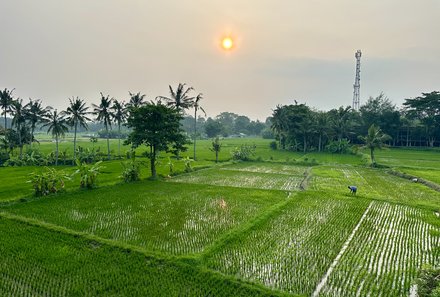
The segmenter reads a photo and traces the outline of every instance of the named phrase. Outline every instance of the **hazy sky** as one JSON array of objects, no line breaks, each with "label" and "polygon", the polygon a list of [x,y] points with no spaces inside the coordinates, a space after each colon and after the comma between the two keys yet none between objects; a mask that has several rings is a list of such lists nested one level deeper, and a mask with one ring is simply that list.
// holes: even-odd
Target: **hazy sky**
[{"label": "hazy sky", "polygon": [[[371,96],[377,96],[381,91],[399,106],[405,98],[415,97],[421,93],[440,89],[440,0],[434,0],[301,0],[108,0],[0,0],[0,88],[16,88],[14,95],[24,98],[43,99],[44,103],[59,108],[67,107],[69,97],[76,96],[97,104],[100,92],[128,101],[128,91],[145,93],[149,99],[168,94],[168,87],[183,81],[205,95],[203,105],[209,116],[214,116],[223,111],[229,111],[264,120],[277,104],[290,104],[295,99],[316,108],[325,110],[343,105],[351,105],[355,70],[354,52],[360,48],[363,53],[361,61],[361,104]],[[219,46],[221,37],[229,33],[236,41],[236,48],[229,52],[222,51]]]}]

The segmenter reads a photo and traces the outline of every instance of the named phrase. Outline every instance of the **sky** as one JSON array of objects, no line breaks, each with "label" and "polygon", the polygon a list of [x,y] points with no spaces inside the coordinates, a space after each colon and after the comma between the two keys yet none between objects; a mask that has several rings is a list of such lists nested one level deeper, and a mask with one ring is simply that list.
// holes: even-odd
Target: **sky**
[{"label": "sky", "polygon": [[[15,88],[14,95],[24,99],[42,99],[45,104],[62,110],[67,107],[69,98],[78,96],[90,103],[99,103],[101,92],[120,100],[129,101],[129,92],[142,92],[149,101],[160,95],[168,96],[168,85],[175,87],[181,82],[195,88],[195,94],[203,93],[201,104],[209,116],[213,117],[226,110],[264,121],[277,105],[293,104],[295,100],[320,110],[326,110],[352,104],[356,49],[362,51],[360,96],[362,105],[371,96],[376,97],[382,92],[400,108],[405,99],[440,89],[440,1],[434,0],[233,0],[0,0],[0,88]],[[235,47],[229,51],[221,50],[220,43],[223,36],[232,36]]]}]

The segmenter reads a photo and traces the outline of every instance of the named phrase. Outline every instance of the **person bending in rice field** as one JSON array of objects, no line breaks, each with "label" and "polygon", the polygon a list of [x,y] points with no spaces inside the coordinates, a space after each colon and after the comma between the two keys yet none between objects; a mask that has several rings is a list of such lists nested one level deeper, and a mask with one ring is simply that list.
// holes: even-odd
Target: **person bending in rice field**
[{"label": "person bending in rice field", "polygon": [[350,188],[350,192],[352,195],[356,195],[357,189],[357,187],[355,186],[348,186],[349,190]]}]

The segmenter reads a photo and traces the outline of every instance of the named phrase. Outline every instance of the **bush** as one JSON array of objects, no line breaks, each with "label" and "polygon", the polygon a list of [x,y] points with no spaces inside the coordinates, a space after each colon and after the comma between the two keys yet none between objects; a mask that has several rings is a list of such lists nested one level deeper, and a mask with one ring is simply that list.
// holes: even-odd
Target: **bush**
[{"label": "bush", "polygon": [[121,176],[120,177],[123,181],[127,183],[136,181],[140,180],[140,163],[135,161],[136,160],[133,160],[129,161],[120,163],[123,167],[123,171]]},{"label": "bush", "polygon": [[184,160],[183,158],[184,164],[184,168],[185,172],[192,172],[193,170],[192,165],[191,167],[191,163],[194,161],[188,157],[187,156]]},{"label": "bush", "polygon": [[271,143],[270,141],[270,148],[273,150],[277,150],[278,146],[278,143],[276,141],[272,141]]},{"label": "bush", "polygon": [[256,145],[241,145],[241,147],[240,148],[236,148],[231,152],[233,161],[234,160],[237,160],[246,161],[250,160],[250,157],[255,155],[255,153]]},{"label": "bush", "polygon": [[418,296],[423,297],[440,297],[440,268],[435,268],[431,266],[424,266],[419,272],[418,277],[416,281],[417,285],[417,290]]},{"label": "bush", "polygon": [[349,140],[345,139],[341,139],[343,140],[331,141],[326,147],[327,151],[331,152],[332,153],[338,153],[342,154],[351,153],[351,148]]},{"label": "bush", "polygon": [[97,177],[100,172],[99,172],[101,168],[103,167],[99,166],[102,161],[97,162],[93,165],[89,165],[85,163],[83,163],[79,160],[76,160],[77,169],[75,173],[73,174],[80,174],[80,188],[85,188],[90,189],[96,187]]},{"label": "bush", "polygon": [[34,193],[37,197],[41,196],[45,196],[54,193],[58,192],[64,188],[64,180],[70,177],[62,171],[56,171],[55,169],[46,167],[46,171],[39,173],[31,173],[31,180],[27,182],[32,183],[34,189]]}]

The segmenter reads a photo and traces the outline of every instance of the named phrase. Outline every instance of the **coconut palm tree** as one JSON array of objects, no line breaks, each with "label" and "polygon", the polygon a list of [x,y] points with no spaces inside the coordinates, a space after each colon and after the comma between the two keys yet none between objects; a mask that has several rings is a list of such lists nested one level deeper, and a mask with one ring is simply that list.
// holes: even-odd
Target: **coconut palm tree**
[{"label": "coconut palm tree", "polygon": [[118,100],[114,99],[113,104],[111,108],[113,111],[113,118],[116,123],[117,123],[118,127],[118,140],[119,138],[118,147],[118,155],[120,158],[121,154],[120,152],[121,138],[121,124],[126,120],[127,116],[127,115],[124,102],[119,102]]},{"label": "coconut palm tree", "polygon": [[180,111],[190,108],[194,105],[194,101],[195,97],[189,97],[189,92],[195,90],[191,87],[186,88],[186,84],[184,83],[179,83],[175,91],[170,85],[169,87],[170,93],[170,97],[161,96],[155,97],[160,100],[164,100],[168,106],[173,106],[179,110]]},{"label": "coconut palm tree", "polygon": [[109,133],[109,126],[111,130],[111,124],[113,116],[113,114],[111,111],[111,104],[113,100],[113,98],[110,99],[108,95],[104,96],[101,91],[101,100],[100,105],[97,105],[93,104],[94,109],[94,113],[96,116],[96,120],[103,123],[105,127],[106,131],[107,138],[108,158],[108,160],[110,160],[110,156]]},{"label": "coconut palm tree", "polygon": [[202,95],[201,93],[196,96],[194,102],[193,100],[194,114],[194,150],[193,159],[196,160],[196,147],[197,129],[197,111],[200,109],[205,115],[206,117],[206,113],[204,110],[200,105],[200,100],[203,99],[203,93]]},{"label": "coconut palm tree", "polygon": [[130,97],[130,101],[126,104],[126,108],[129,109],[134,108],[138,108],[144,104],[144,99],[146,95],[144,94],[140,95],[142,94],[139,92],[135,94],[136,93],[133,93],[129,92]]},{"label": "coconut palm tree", "polygon": [[31,139],[31,147],[34,140],[34,132],[37,124],[39,123],[43,123],[47,114],[51,108],[52,107],[47,107],[43,108],[41,100],[33,100],[29,97],[29,101],[30,102],[25,105],[25,116],[30,125]]},{"label": "coconut palm tree", "polygon": [[85,128],[83,129],[88,129],[87,122],[92,120],[86,116],[91,112],[87,111],[89,107],[87,107],[85,101],[77,97],[75,98],[71,97],[69,100],[70,104],[66,111],[63,111],[62,114],[65,118],[70,127],[74,127],[74,142],[73,163],[76,159],[76,146],[77,132],[78,126]]},{"label": "coconut palm tree", "polygon": [[18,99],[12,101],[11,109],[13,117],[12,120],[12,127],[15,127],[17,132],[18,140],[18,145],[20,149],[20,158],[22,158],[23,144],[23,136],[22,134],[24,125],[26,124],[26,111],[22,99]]},{"label": "coconut palm tree", "polygon": [[4,125],[5,131],[7,128],[7,113],[10,112],[11,112],[11,108],[13,100],[12,93],[14,90],[15,89],[9,90],[5,88],[2,92],[0,89],[0,105],[3,110],[4,118]]},{"label": "coconut palm tree", "polygon": [[47,115],[47,122],[41,127],[48,127],[48,129],[47,133],[52,133],[53,138],[55,138],[56,142],[56,146],[55,165],[59,164],[58,163],[59,149],[59,139],[60,137],[64,137],[65,134],[68,130],[68,124],[66,119],[55,109],[53,112],[49,112]]},{"label": "coconut palm tree", "polygon": [[384,145],[385,142],[391,139],[392,138],[388,135],[384,134],[379,127],[373,124],[369,127],[368,132],[369,133],[365,136],[359,136],[359,139],[365,143],[364,147],[370,149],[370,152],[371,164],[373,167],[376,165],[376,161],[374,155],[374,151],[376,148],[381,149]]}]

